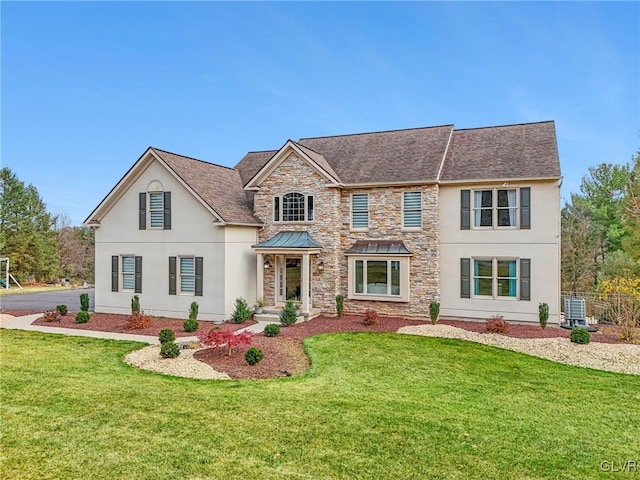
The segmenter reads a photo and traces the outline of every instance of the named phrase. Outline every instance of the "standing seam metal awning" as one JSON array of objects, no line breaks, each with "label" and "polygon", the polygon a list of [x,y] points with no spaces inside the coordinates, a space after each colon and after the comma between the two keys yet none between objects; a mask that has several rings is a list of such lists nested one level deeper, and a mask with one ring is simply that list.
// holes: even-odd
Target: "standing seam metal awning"
[{"label": "standing seam metal awning", "polygon": [[359,254],[372,255],[413,255],[406,247],[402,241],[398,240],[360,240],[362,241],[357,241],[352,245],[350,249],[345,252],[345,255],[355,255]]},{"label": "standing seam metal awning", "polygon": [[261,248],[306,249],[318,249],[322,248],[320,244],[313,239],[307,231],[283,231],[275,235],[269,239],[253,246],[253,248]]}]

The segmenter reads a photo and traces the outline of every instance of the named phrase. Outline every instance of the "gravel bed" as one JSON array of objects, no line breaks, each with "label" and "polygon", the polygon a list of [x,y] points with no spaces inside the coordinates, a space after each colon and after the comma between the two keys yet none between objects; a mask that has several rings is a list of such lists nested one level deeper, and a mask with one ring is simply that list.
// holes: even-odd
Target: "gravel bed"
[{"label": "gravel bed", "polygon": [[607,344],[594,342],[584,345],[580,345],[572,342],[566,338],[515,338],[497,334],[479,333],[441,324],[434,325],[427,324],[416,326],[406,326],[399,329],[398,333],[468,340],[539,357],[566,364],[621,373],[640,375],[640,345],[622,344]]},{"label": "gravel bed", "polygon": [[135,367],[159,373],[182,377],[198,379],[231,379],[226,373],[218,372],[205,363],[195,360],[192,355],[200,349],[181,349],[179,356],[173,359],[166,359],[160,356],[160,345],[150,345],[125,355],[125,362]]}]

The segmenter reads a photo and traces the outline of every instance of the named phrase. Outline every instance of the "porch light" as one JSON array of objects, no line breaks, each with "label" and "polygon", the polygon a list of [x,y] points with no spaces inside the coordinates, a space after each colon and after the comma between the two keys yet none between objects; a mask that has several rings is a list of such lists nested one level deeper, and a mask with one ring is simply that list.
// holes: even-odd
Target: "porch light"
[{"label": "porch light", "polygon": [[318,269],[319,271],[323,271],[324,269],[324,262],[322,261],[321,260],[318,264]]},{"label": "porch light", "polygon": [[271,268],[271,264],[269,260],[266,260],[263,265],[264,269],[268,269]]}]

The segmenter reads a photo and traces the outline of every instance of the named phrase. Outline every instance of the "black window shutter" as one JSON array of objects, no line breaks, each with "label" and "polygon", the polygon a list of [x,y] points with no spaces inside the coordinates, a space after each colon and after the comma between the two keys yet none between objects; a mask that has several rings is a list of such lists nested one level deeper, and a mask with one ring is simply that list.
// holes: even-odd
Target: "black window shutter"
[{"label": "black window shutter", "polygon": [[524,187],[520,189],[520,229],[531,229],[530,209],[531,205],[530,191],[530,187]]},{"label": "black window shutter", "polygon": [[135,268],[134,273],[135,284],[134,289],[135,293],[142,293],[142,256],[135,256]]},{"label": "black window shutter", "polygon": [[461,276],[461,298],[470,298],[470,258],[460,258]]},{"label": "black window shutter", "polygon": [[203,257],[195,257],[195,296],[203,296]]},{"label": "black window shutter", "polygon": [[531,296],[530,289],[530,266],[531,260],[522,258],[520,261],[520,300],[525,300],[529,301]]},{"label": "black window shutter", "polygon": [[145,230],[147,222],[146,221],[146,193],[139,193],[139,230]]},{"label": "black window shutter", "polygon": [[176,257],[169,257],[169,295],[176,295]]},{"label": "black window shutter", "polygon": [[307,221],[313,221],[314,219],[314,197],[310,194],[307,198]]},{"label": "black window shutter", "polygon": [[164,207],[164,222],[163,220],[164,229],[171,230],[171,192],[164,192],[164,197],[163,201]]},{"label": "black window shutter", "polygon": [[460,230],[470,230],[470,217],[471,219],[470,210],[470,190],[461,190],[461,209]]},{"label": "black window shutter", "polygon": [[274,219],[272,220],[276,221],[276,222],[280,220],[280,213],[279,202],[280,198],[276,196],[273,200],[274,204]]},{"label": "black window shutter", "polygon": [[118,292],[119,288],[119,276],[118,272],[119,264],[119,256],[115,255],[113,256],[112,257],[112,282],[111,291],[114,292]]}]

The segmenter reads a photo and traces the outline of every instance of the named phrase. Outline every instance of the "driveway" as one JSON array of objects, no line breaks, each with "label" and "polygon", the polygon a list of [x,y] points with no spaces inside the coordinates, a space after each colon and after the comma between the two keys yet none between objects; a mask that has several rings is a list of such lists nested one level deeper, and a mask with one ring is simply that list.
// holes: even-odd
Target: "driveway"
[{"label": "driveway", "polygon": [[62,304],[66,305],[70,311],[80,311],[80,293],[88,293],[90,300],[90,311],[93,311],[95,304],[95,289],[90,289],[64,290],[60,291],[23,294],[3,295],[0,299],[0,308],[3,310],[38,310],[42,311],[54,309],[58,305]]}]

